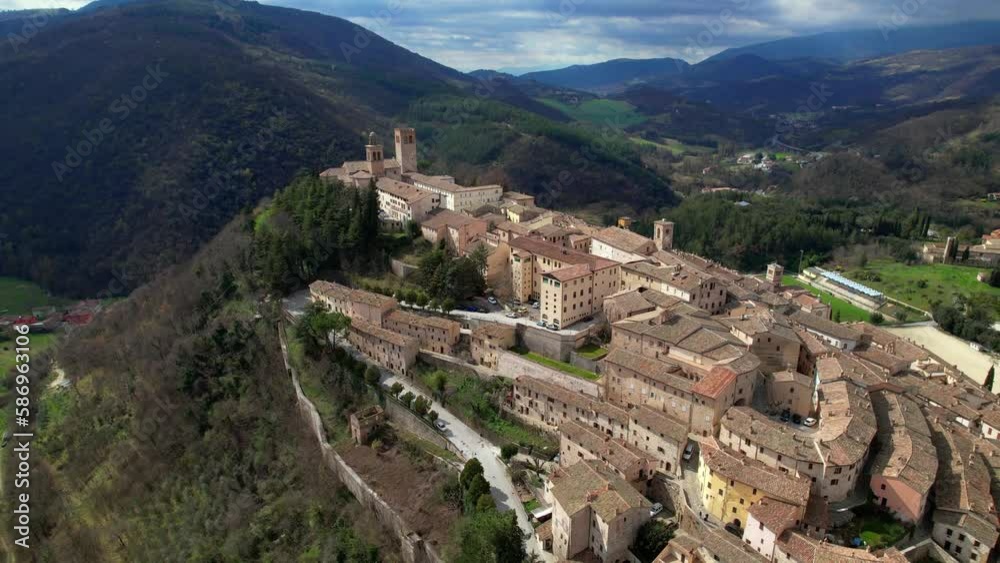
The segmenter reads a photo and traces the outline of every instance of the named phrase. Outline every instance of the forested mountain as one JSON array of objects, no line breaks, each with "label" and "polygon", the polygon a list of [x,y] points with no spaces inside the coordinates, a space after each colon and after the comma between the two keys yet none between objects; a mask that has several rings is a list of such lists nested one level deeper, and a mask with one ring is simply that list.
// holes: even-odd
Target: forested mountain
[{"label": "forested mountain", "polygon": [[933,50],[996,44],[1000,39],[1000,22],[967,22],[934,26],[897,25],[888,17],[883,21],[877,23],[878,27],[872,29],[831,32],[783,39],[745,46],[727,49],[709,58],[708,62],[733,58],[748,54],[771,60],[785,60],[805,58],[815,58],[846,62],[919,50]]},{"label": "forested mountain", "polygon": [[[663,180],[644,170],[635,151],[607,149],[579,128],[558,125],[542,115],[563,118],[520,92],[492,86],[403,49],[344,19],[247,2],[222,3],[205,0],[151,0],[52,19],[20,48],[0,50],[0,118],[6,133],[0,143],[5,156],[0,166],[0,274],[31,277],[54,291],[90,295],[116,282],[131,289],[192,252],[238,212],[274,192],[300,170],[316,172],[347,159],[363,158],[361,132],[373,129],[385,134],[403,119],[418,127],[423,163],[439,171],[446,164],[460,165],[460,179],[491,178],[506,182],[512,190],[534,191],[555,180],[574,156],[588,166],[577,166],[574,189],[549,193],[552,203],[588,203],[625,192],[634,195],[636,204],[671,202],[671,192]],[[477,139],[466,151],[465,139]],[[439,140],[437,128],[449,129]]]},{"label": "forested mountain", "polygon": [[686,61],[672,58],[660,58],[656,59],[617,59],[590,65],[575,65],[560,69],[528,73],[521,76],[522,78],[557,86],[584,90],[596,93],[607,93],[621,90],[632,84],[640,83],[653,78],[661,78],[682,73],[688,69],[689,65]]}]

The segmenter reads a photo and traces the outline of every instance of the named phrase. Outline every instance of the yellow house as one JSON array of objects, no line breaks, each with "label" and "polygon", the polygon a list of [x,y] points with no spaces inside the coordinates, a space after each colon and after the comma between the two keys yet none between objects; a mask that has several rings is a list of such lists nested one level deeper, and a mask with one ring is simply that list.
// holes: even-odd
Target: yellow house
[{"label": "yellow house", "polygon": [[698,473],[699,492],[703,505],[707,512],[722,522],[732,523],[741,528],[747,523],[748,508],[766,497],[799,507],[799,518],[803,516],[809,496],[810,481],[802,477],[794,477],[739,454],[723,449],[714,441],[702,443],[700,452],[701,462]]}]

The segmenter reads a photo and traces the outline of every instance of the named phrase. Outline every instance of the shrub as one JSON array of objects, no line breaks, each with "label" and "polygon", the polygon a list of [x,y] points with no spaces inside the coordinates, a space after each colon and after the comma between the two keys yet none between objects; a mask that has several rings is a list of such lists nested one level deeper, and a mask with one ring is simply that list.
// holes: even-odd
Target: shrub
[{"label": "shrub", "polygon": [[414,402],[413,409],[418,415],[423,416],[429,412],[430,408],[430,401],[426,398],[422,396],[418,396]]},{"label": "shrub", "polygon": [[519,449],[517,445],[513,444],[504,444],[501,448],[501,458],[505,461],[509,461],[512,457],[518,453]]},{"label": "shrub", "polygon": [[381,377],[381,373],[377,367],[373,365],[369,365],[366,369],[364,373],[364,377],[365,381],[371,385],[376,386],[378,385]]},{"label": "shrub", "polygon": [[884,317],[882,313],[877,311],[872,313],[870,319],[872,324],[877,325],[881,325],[884,321]]},{"label": "shrub", "polygon": [[396,382],[391,385],[390,390],[391,394],[395,397],[399,396],[403,389],[403,387],[400,383]]},{"label": "shrub", "polygon": [[435,422],[438,419],[439,415],[437,411],[432,409],[427,413],[427,417],[431,422]]}]

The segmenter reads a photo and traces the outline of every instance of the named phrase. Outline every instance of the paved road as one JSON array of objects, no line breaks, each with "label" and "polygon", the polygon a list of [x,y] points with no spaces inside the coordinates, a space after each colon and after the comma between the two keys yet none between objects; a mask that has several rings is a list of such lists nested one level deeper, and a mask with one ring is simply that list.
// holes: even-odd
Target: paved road
[{"label": "paved road", "polygon": [[[485,478],[491,486],[491,493],[501,511],[511,509],[516,512],[519,526],[528,537],[527,544],[528,551],[540,557],[542,561],[555,561],[551,555],[541,550],[534,535],[534,530],[514,488],[505,466],[499,459],[499,448],[481,436],[436,400],[432,400],[432,408],[439,413],[439,419],[445,423],[444,436],[458,448],[466,459],[477,458],[483,466]],[[389,387],[394,383],[399,383],[405,391],[431,398],[408,379],[397,375],[380,367],[382,375],[380,382],[384,387]],[[357,358],[368,360],[341,338],[339,345],[347,349]]]}]

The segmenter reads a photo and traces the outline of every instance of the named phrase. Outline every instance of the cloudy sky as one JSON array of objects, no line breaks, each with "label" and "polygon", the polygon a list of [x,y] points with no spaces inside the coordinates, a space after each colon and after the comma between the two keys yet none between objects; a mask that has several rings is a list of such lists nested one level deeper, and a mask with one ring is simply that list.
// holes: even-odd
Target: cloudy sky
[{"label": "cloudy sky", "polygon": [[[315,11],[350,19],[409,49],[466,72],[478,68],[529,70],[598,62],[618,57],[639,58],[673,56],[696,62],[726,48],[791,36],[846,29],[875,28],[894,17],[904,25],[921,25],[978,19],[1000,19],[1000,0],[488,0],[262,0],[267,3]],[[90,0],[0,0],[0,9],[59,6],[77,8]]]}]

